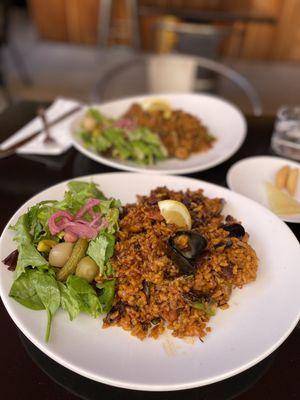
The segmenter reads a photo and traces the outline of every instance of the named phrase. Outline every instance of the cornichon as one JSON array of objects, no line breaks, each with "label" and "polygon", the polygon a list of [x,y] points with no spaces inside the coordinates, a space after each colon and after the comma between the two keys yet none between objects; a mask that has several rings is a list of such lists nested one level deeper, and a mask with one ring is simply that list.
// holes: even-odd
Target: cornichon
[{"label": "cornichon", "polygon": [[69,275],[73,274],[75,272],[78,262],[85,256],[88,245],[88,241],[85,239],[80,238],[76,243],[74,246],[73,250],[70,257],[64,266],[58,271],[57,275],[57,279],[60,281],[65,281]]}]

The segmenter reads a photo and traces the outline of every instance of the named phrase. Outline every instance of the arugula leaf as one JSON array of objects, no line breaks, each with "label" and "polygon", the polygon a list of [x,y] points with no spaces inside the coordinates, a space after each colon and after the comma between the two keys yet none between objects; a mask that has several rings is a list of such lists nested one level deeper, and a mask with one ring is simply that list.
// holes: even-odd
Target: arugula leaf
[{"label": "arugula leaf", "polygon": [[75,275],[70,275],[67,280],[66,286],[72,297],[77,300],[79,307],[80,311],[85,312],[95,318],[99,316],[101,312],[101,306],[96,292],[89,283],[85,280]]},{"label": "arugula leaf", "polygon": [[23,214],[19,219],[17,223],[13,228],[16,231],[16,235],[14,239],[18,244],[18,248],[19,254],[16,269],[16,279],[24,272],[26,267],[30,266],[34,268],[37,267],[37,268],[46,269],[48,268],[48,263],[45,258],[41,255],[35,247],[32,242],[31,236],[29,232],[29,225],[28,214]]},{"label": "arugula leaf", "polygon": [[109,312],[112,306],[115,292],[115,287],[116,281],[114,278],[113,280],[109,280],[95,286],[102,290],[102,292],[99,297],[100,304],[101,304],[102,309],[102,313]]},{"label": "arugula leaf", "polygon": [[33,284],[33,275],[35,274],[36,270],[29,269],[15,280],[13,283],[9,293],[9,296],[13,298],[18,302],[24,306],[33,310],[41,310],[45,309],[45,307],[38,295],[34,285]]},{"label": "arugula leaf", "polygon": [[101,231],[97,238],[91,241],[87,250],[87,254],[95,261],[98,266],[100,270],[100,275],[107,275],[107,270],[106,265],[108,261],[112,256],[114,251],[115,239],[114,235],[105,231]]},{"label": "arugula leaf", "polygon": [[67,286],[61,282],[57,282],[60,290],[61,298],[61,306],[64,310],[68,312],[69,317],[71,321],[75,319],[80,312],[80,302],[76,293],[69,288],[67,288]]}]

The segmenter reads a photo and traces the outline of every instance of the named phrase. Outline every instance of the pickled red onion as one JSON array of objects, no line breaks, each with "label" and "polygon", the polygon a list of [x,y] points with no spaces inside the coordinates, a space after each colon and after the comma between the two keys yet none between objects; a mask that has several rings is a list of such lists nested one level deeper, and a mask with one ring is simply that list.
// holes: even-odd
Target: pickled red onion
[{"label": "pickled red onion", "polygon": [[[71,233],[79,237],[88,239],[92,239],[96,237],[100,229],[107,227],[108,223],[104,218],[102,218],[100,213],[93,210],[93,207],[100,204],[100,200],[92,198],[87,201],[85,205],[81,207],[79,211],[74,215],[66,211],[60,210],[55,213],[49,218],[48,223],[49,229],[52,235],[55,235],[63,231],[66,233]],[[92,218],[92,220],[88,221],[82,218],[85,214],[89,214]]]}]

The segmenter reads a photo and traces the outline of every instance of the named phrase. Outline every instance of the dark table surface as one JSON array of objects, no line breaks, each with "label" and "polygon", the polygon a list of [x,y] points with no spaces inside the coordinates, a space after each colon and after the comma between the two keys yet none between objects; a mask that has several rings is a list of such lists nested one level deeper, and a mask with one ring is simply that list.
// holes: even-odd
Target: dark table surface
[{"label": "dark table surface", "polygon": [[[0,303],[0,339],[2,344],[0,368],[1,390],[1,398],[13,400],[18,399],[63,399],[68,400],[80,398],[89,399],[109,398],[114,399],[126,398],[135,399],[172,399],[178,400],[186,398],[195,399],[229,399],[236,398],[244,400],[261,399],[295,399],[300,397],[300,382],[299,378],[300,362],[300,334],[299,325],[282,345],[270,356],[255,366],[241,374],[221,382],[201,388],[179,392],[157,393],[147,393],[119,389],[97,383],[81,377],[59,365],[43,354],[20,333],[8,315],[1,301]],[[112,168],[100,165],[88,159],[73,149],[59,157],[14,156],[0,161],[0,208],[0,226],[1,232],[9,219],[20,206],[34,194],[60,181],[82,175],[104,172],[112,172]],[[263,155],[270,154],[269,144],[273,126],[273,117],[248,117],[248,135],[241,149],[228,161],[208,171],[197,173],[189,176],[226,186],[226,173],[229,167],[238,160],[253,155]],[[9,136],[31,119],[35,115],[37,103],[23,102],[8,109],[0,115],[0,141]],[[288,224],[299,240],[300,238],[300,225]]]}]

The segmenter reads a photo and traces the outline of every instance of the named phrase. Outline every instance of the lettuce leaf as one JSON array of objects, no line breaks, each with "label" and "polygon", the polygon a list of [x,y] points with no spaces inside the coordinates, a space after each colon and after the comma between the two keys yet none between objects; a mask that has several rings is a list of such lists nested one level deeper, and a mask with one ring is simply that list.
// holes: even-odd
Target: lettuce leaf
[{"label": "lettuce leaf", "polygon": [[68,191],[66,191],[64,195],[64,199],[60,202],[56,203],[56,209],[66,210],[74,214],[85,204],[88,199],[92,198],[96,198],[100,200],[104,200],[106,199],[102,192],[98,188],[96,184],[92,182],[74,181],[68,182]]},{"label": "lettuce leaf", "polygon": [[98,122],[100,122],[104,120],[105,118],[101,113],[100,111],[94,108],[91,108],[87,110],[86,115],[86,116],[90,116],[96,120]]},{"label": "lettuce leaf", "polygon": [[29,219],[28,214],[23,214],[19,219],[16,225],[12,229],[16,230],[16,235],[14,239],[17,243],[18,253],[19,251],[18,259],[16,267],[16,279],[24,272],[25,272],[25,268],[30,266],[34,268],[39,268],[44,270],[48,270],[48,263],[46,259],[39,253],[32,242],[32,239],[29,231],[30,227],[30,223]]},{"label": "lettuce leaf", "polygon": [[114,251],[115,239],[114,235],[106,231],[101,231],[97,238],[91,241],[87,250],[87,254],[95,261],[99,268],[101,276],[107,276],[111,271],[111,267],[108,261],[112,256]]},{"label": "lettuce leaf", "polygon": [[46,309],[47,313],[47,325],[45,339],[47,342],[49,339],[52,320],[60,305],[60,292],[54,275],[49,272],[44,272],[34,269],[27,269],[24,273],[15,280],[8,295],[24,306],[33,310],[41,310]]},{"label": "lettuce leaf", "polygon": [[74,308],[74,303],[77,302],[77,305],[75,307],[78,307],[80,311],[84,312],[95,318],[99,316],[102,310],[96,291],[93,288],[87,281],[81,278],[74,275],[70,275],[66,282],[66,288],[68,293],[72,298],[72,302],[67,303],[65,302],[63,307],[68,311],[69,315],[71,314],[76,315],[74,314],[78,311]]},{"label": "lettuce leaf", "polygon": [[13,298],[18,302],[24,306],[30,309],[35,310],[41,310],[45,309],[45,307],[38,295],[35,287],[33,284],[33,277],[35,270],[30,269],[20,276],[14,281],[10,290],[9,296]]},{"label": "lettuce leaf", "polygon": [[80,303],[76,293],[69,288],[64,284],[62,282],[58,282],[58,286],[60,290],[61,298],[61,306],[68,314],[71,321],[75,319],[80,312]]},{"label": "lettuce leaf", "polygon": [[102,308],[102,312],[105,313],[109,312],[112,306],[114,297],[115,291],[116,280],[114,278],[113,280],[109,280],[97,285],[96,284],[97,288],[101,289],[101,293],[99,297],[99,300]]},{"label": "lettuce leaf", "polygon": [[49,340],[52,321],[53,317],[60,306],[60,291],[58,287],[57,282],[54,276],[50,273],[41,272],[36,270],[32,276],[33,285],[36,291],[37,295],[40,299],[44,306],[47,312],[47,326],[45,335],[45,339],[46,343]]}]

